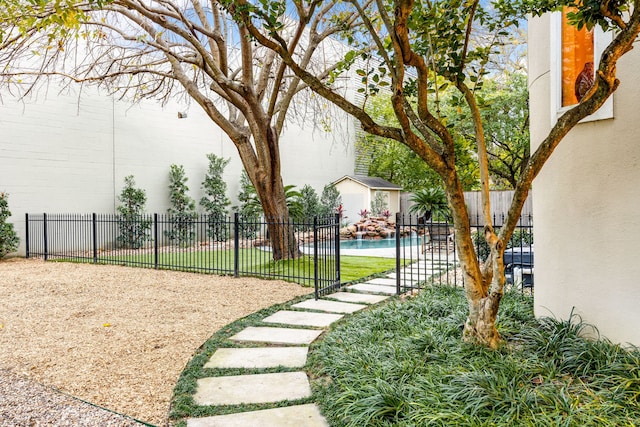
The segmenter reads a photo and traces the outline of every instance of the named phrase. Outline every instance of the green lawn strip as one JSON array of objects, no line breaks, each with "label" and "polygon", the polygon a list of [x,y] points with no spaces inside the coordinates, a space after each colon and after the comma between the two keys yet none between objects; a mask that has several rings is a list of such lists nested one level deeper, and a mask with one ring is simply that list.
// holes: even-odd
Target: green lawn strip
[{"label": "green lawn strip", "polygon": [[640,350],[628,351],[605,340],[594,341],[583,338],[584,332],[593,332],[575,316],[573,322],[533,318],[532,297],[514,291],[506,292],[497,325],[507,344],[495,351],[463,344],[460,338],[466,316],[466,300],[462,289],[442,286],[424,289],[416,298],[405,301],[397,300],[357,314],[333,328],[311,347],[308,364],[314,397],[331,426],[487,426],[491,425],[536,426],[563,425],[640,426]]},{"label": "green lawn strip", "polygon": [[[314,265],[313,257],[305,256],[290,260],[272,261],[270,253],[254,248],[249,249],[241,249],[239,253],[239,262],[241,270],[253,273],[257,276],[263,276],[281,279],[285,276],[292,276],[291,281],[308,286],[313,286],[313,279],[302,279],[303,275],[313,277]],[[233,250],[222,250],[216,251],[204,250],[189,252],[161,253],[158,257],[159,268],[192,271],[205,271],[209,269],[233,272]],[[341,282],[350,282],[372,274],[381,273],[395,268],[395,259],[389,258],[349,256],[341,256]],[[154,254],[140,254],[132,253],[110,256],[101,256],[99,261],[103,263],[121,263],[152,266],[154,262]],[[330,269],[331,265],[327,266],[323,264],[319,272],[322,276],[322,269]]]}]

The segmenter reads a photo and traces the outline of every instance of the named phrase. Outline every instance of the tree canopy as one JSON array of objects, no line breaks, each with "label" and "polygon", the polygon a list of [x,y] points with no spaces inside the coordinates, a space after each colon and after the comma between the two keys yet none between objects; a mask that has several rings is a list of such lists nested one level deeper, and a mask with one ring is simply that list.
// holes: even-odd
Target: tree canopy
[{"label": "tree canopy", "polygon": [[[165,102],[173,98],[200,106],[209,118],[226,133],[235,146],[258,196],[265,216],[284,220],[270,222],[274,258],[279,259],[297,256],[298,250],[291,231],[275,230],[288,218],[285,189],[281,177],[280,138],[288,119],[295,113],[308,124],[320,126],[319,109],[303,107],[318,97],[301,98],[308,85],[289,70],[276,53],[254,42],[244,25],[237,24],[230,17],[244,6],[238,2],[164,0],[154,1],[132,0],[56,0],[52,2],[23,0],[0,0],[0,35],[0,84],[20,95],[27,94],[52,77],[62,77],[64,81],[97,86],[116,96],[129,100],[153,99]],[[339,26],[332,25],[324,7],[311,11],[301,8],[297,10],[298,21],[278,22],[277,28],[288,43],[289,53],[301,67],[321,81],[339,77],[340,69],[326,52],[333,52],[329,38],[357,23],[357,15],[347,12],[341,15]],[[269,12],[280,15],[286,6],[284,2],[268,2]],[[337,6],[341,2],[333,1],[326,6]]]}]

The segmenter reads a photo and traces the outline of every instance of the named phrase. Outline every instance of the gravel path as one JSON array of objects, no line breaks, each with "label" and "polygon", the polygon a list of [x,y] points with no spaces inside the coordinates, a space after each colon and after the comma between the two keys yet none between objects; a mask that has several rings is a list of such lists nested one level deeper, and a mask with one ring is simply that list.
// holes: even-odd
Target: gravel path
[{"label": "gravel path", "polygon": [[[56,393],[49,387],[57,388],[66,394],[154,425],[166,425],[170,399],[177,377],[196,349],[222,326],[263,308],[309,293],[311,289],[285,282],[215,276],[122,267],[12,259],[0,263],[0,395],[0,426],[67,426],[136,425],[103,419],[93,422],[96,411],[106,417],[114,414]],[[13,404],[27,401],[27,405]],[[67,406],[71,412],[65,416]]]},{"label": "gravel path", "polygon": [[18,376],[6,370],[0,370],[0,427],[41,426],[75,427],[80,426],[139,427],[144,425],[124,416],[103,409],[64,394],[51,388]]}]

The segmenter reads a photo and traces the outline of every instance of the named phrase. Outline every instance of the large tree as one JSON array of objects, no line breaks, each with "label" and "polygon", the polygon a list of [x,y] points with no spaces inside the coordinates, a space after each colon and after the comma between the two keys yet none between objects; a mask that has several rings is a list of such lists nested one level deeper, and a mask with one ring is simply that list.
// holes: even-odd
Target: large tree
[{"label": "large tree", "polygon": [[[279,16],[266,8],[271,2],[263,0],[255,7],[246,0],[237,0],[237,19],[243,20],[252,36],[260,43],[277,52],[294,72],[316,92],[360,120],[363,129],[367,132],[399,141],[419,155],[442,179],[455,226],[455,236],[464,277],[469,313],[463,332],[464,340],[494,348],[502,341],[495,323],[505,284],[503,257],[505,248],[515,228],[533,180],[566,134],[582,119],[594,113],[617,88],[616,65],[619,58],[632,49],[640,28],[640,1],[608,1],[522,0],[518,1],[442,0],[421,1],[407,0],[377,0],[370,4],[355,0],[344,0],[365,22],[366,31],[345,35],[345,41],[355,46],[370,45],[376,47],[377,66],[358,70],[365,83],[364,90],[373,95],[381,82],[389,81],[392,94],[390,103],[398,121],[397,126],[378,123],[361,104],[354,103],[308,73],[290,53],[291,46],[275,25],[261,26],[264,21],[276,22]],[[504,224],[499,231],[494,230],[490,212],[488,155],[484,123],[480,107],[482,92],[481,88],[492,54],[526,13],[539,14],[567,5],[577,8],[571,18],[579,25],[600,25],[615,32],[613,39],[601,56],[594,83],[579,103],[562,114],[531,156],[517,181],[513,201]],[[491,253],[483,263],[475,252],[459,173],[456,168],[453,123],[441,112],[439,100],[445,90],[453,90],[467,108],[473,123],[483,199],[484,232]],[[313,6],[320,2],[299,0],[293,3]]]},{"label": "large tree", "polygon": [[[288,114],[307,85],[287,69],[276,53],[255,43],[244,25],[235,24],[219,1],[177,0],[106,0],[102,1],[60,0],[53,2],[33,2],[29,0],[0,0],[5,8],[0,17],[0,42],[3,48],[0,54],[0,83],[20,93],[28,92],[39,80],[60,75],[70,81],[100,86],[126,99],[137,100],[149,98],[165,101],[175,96],[194,102],[226,133],[236,147],[245,169],[256,191],[269,226],[274,259],[297,257],[298,251],[292,230],[285,229],[289,215],[281,173],[280,140]],[[326,56],[324,40],[355,24],[355,14],[341,14],[341,25],[326,25],[327,13],[340,1],[325,2],[322,8],[297,8],[297,19],[277,26],[287,40],[288,52],[298,65],[321,81],[338,72],[326,58],[314,62],[314,53]],[[285,3],[273,2],[271,12],[279,14]]]}]

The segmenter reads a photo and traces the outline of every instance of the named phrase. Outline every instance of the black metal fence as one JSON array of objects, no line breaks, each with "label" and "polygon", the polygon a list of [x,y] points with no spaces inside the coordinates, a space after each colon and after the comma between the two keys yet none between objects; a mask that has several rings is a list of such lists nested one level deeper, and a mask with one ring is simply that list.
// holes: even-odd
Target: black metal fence
[{"label": "black metal fence", "polygon": [[[239,276],[252,276],[286,280],[314,286],[316,298],[339,289],[341,285],[340,264],[340,230],[339,217],[315,218],[303,221],[286,221],[246,220],[236,214],[231,218],[217,218],[206,215],[186,217],[156,214],[129,218],[117,214],[26,214],[26,256],[94,263],[111,264]],[[400,294],[413,291],[427,284],[445,284],[464,287],[464,276],[459,267],[459,262],[452,223],[429,220],[415,216],[397,215],[395,226],[395,249],[386,250],[396,261],[396,292]],[[533,288],[533,227],[531,214],[521,217],[505,253],[505,271],[508,282],[523,287]],[[273,262],[272,249],[273,238],[282,239],[291,238],[299,256]],[[490,252],[478,217],[472,219],[472,238],[478,255],[483,261]],[[498,231],[506,219],[502,216],[493,218],[494,227]],[[289,235],[269,236],[269,228]]]},{"label": "black metal fence", "polygon": [[[252,276],[287,280],[315,287],[316,297],[340,287],[339,217],[315,218],[307,220],[244,220],[237,214],[230,218],[213,217],[208,215],[178,216],[157,214],[132,217],[109,214],[26,214],[26,256],[104,264],[111,264],[239,276]],[[292,246],[299,256],[273,262],[272,243],[277,240],[293,239]],[[280,235],[270,236],[269,229],[279,230]]]},{"label": "black metal fence", "polygon": [[[422,217],[401,215],[397,215],[395,236],[396,240],[396,292],[400,294],[416,290],[427,284],[446,284],[456,286],[464,286],[464,276],[461,270],[455,241],[453,224],[445,221],[426,220]],[[507,246],[504,257],[505,271],[508,284],[533,289],[533,222],[532,215],[525,215],[520,218],[517,226]],[[472,239],[479,258],[484,261],[489,253],[489,246],[485,240],[480,218],[472,218]],[[505,216],[493,216],[494,229],[498,232],[504,223]]]}]

